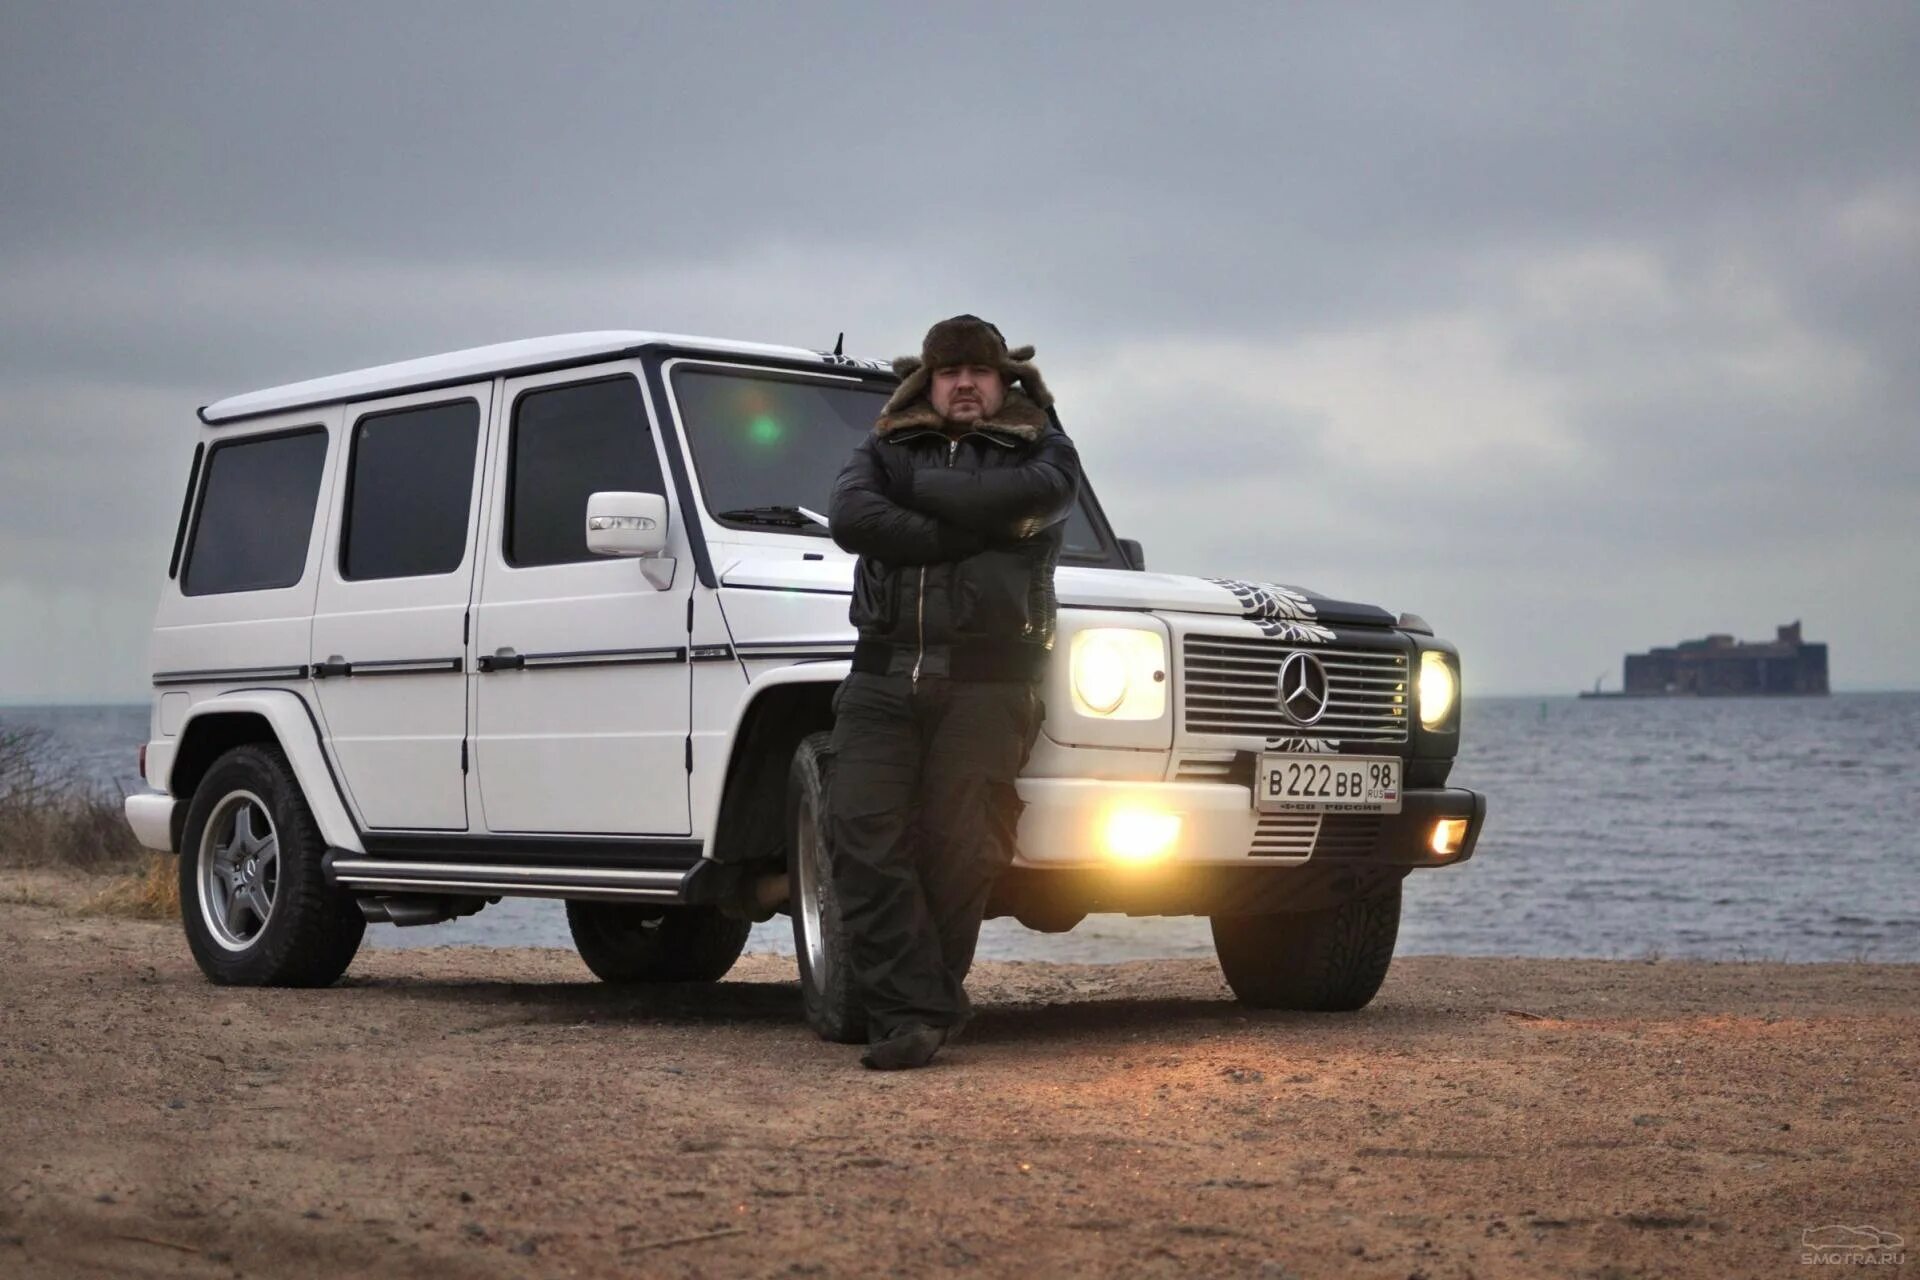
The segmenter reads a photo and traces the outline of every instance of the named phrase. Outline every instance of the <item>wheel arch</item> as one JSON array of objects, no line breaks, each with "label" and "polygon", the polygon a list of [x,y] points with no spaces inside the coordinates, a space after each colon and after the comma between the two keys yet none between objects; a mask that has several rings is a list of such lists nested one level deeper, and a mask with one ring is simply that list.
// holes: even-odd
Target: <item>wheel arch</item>
[{"label": "wheel arch", "polygon": [[216,759],[235,747],[251,743],[269,743],[278,747],[288,762],[328,846],[359,853],[365,849],[323,749],[318,724],[304,700],[288,690],[245,690],[206,699],[191,706],[182,725],[167,777],[154,780],[178,800],[172,820],[175,849],[180,848],[181,831],[195,788]]},{"label": "wheel arch", "polygon": [[784,861],[787,775],[795,748],[808,734],[832,728],[832,698],[851,666],[847,662],[793,664],[758,677],[748,689],[735,715],[724,774],[703,829],[708,831],[707,857],[725,863]]}]

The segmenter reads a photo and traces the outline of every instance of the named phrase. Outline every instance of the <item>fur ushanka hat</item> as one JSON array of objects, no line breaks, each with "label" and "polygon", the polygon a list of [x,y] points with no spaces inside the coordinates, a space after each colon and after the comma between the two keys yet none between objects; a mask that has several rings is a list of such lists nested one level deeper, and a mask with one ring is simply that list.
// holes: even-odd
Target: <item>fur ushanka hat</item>
[{"label": "fur ushanka hat", "polygon": [[942,421],[927,396],[932,370],[960,364],[976,364],[998,369],[1007,385],[1006,400],[998,412],[976,425],[1003,430],[1032,440],[1047,423],[1046,410],[1054,401],[1032,360],[1036,351],[1031,345],[1010,349],[997,327],[969,313],[938,322],[926,333],[920,355],[895,358],[891,367],[903,379],[886,403],[875,429],[882,434],[905,427],[937,425]]}]

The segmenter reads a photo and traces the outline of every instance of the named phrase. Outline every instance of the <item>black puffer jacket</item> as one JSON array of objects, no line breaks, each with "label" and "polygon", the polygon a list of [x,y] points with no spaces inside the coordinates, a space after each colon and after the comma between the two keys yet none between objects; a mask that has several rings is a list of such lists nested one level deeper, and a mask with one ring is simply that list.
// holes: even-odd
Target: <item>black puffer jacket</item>
[{"label": "black puffer jacket", "polygon": [[883,418],[859,445],[837,479],[829,511],[830,532],[838,545],[859,555],[849,616],[862,638],[854,668],[870,669],[883,644],[917,655],[931,649],[949,650],[950,674],[962,678],[1037,678],[1054,636],[1056,610],[1052,579],[1064,540],[1065,521],[1078,497],[1081,473],[1076,447],[1047,414],[1016,386],[995,416],[954,433],[923,399]]}]

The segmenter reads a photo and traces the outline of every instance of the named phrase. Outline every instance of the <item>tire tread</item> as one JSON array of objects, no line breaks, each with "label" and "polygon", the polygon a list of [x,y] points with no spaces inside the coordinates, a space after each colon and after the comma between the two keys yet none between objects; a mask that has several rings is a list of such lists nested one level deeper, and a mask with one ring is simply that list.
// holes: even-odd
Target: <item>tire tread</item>
[{"label": "tire tread", "polygon": [[599,901],[567,901],[566,909],[570,932],[581,957],[591,971],[604,982],[617,985],[671,982],[714,982],[724,977],[742,953],[752,924],[730,917],[711,907],[664,908],[659,926],[636,936],[630,926],[651,910],[647,907]]},{"label": "tire tread", "polygon": [[[260,742],[233,747],[213,763],[194,792],[184,829],[179,871],[182,915],[191,950],[204,974],[218,985],[312,988],[330,985],[346,972],[362,940],[366,923],[351,895],[326,883],[323,860],[327,847],[289,763],[277,744]],[[270,804],[279,848],[279,876],[271,918],[256,947],[244,952],[227,952],[208,937],[199,915],[198,860],[202,829],[221,798],[244,785]]]},{"label": "tire tread", "polygon": [[1401,902],[1399,883],[1384,892],[1356,898],[1323,910],[1256,916],[1215,916],[1211,923],[1218,957],[1228,984],[1241,1002],[1254,1007],[1305,1011],[1350,1012],[1366,1007],[1381,987],[1390,967],[1397,939]]},{"label": "tire tread", "polygon": [[821,848],[827,847],[825,820],[831,800],[831,731],[819,731],[805,737],[796,748],[789,774],[786,824],[788,881],[796,954],[806,1018],[819,1037],[834,1043],[865,1043],[868,1023],[852,987],[849,944],[835,904],[830,853],[822,884],[823,907],[822,916],[827,931],[826,948],[834,956],[828,986],[823,990],[813,979],[808,962],[799,898],[799,824],[803,807],[818,827]]}]

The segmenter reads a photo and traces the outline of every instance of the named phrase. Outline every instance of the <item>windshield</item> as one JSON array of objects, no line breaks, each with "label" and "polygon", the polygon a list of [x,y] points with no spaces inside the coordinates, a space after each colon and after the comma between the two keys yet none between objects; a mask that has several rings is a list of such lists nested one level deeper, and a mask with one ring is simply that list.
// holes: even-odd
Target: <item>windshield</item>
[{"label": "windshield", "polygon": [[[826,516],[834,482],[856,444],[872,428],[892,387],[862,382],[826,382],[799,376],[682,366],[673,371],[673,390],[694,456],[695,470],[707,512],[727,526],[770,529],[825,538],[828,530],[796,511],[800,507]],[[1089,511],[1090,495],[1084,495],[1067,522],[1063,558],[1104,562],[1109,556]]]}]

